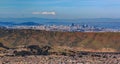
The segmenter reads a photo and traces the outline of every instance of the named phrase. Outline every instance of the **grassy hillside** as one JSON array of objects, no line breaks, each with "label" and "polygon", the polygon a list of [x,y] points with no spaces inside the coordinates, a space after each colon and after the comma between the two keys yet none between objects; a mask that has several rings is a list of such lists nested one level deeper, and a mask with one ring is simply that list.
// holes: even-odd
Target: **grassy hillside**
[{"label": "grassy hillside", "polygon": [[109,49],[111,50],[115,50],[120,51],[120,35],[119,31],[118,33],[109,32],[99,33],[89,33],[73,32],[52,32],[48,31],[32,30],[14,30],[0,29],[0,42],[4,44],[6,46],[10,47],[14,47],[22,45],[32,45],[34,44],[42,46],[45,45],[49,45],[57,48],[58,46],[61,47],[66,47],[78,49],[85,50],[90,50],[88,49],[97,50],[104,50],[104,49],[109,51]]}]

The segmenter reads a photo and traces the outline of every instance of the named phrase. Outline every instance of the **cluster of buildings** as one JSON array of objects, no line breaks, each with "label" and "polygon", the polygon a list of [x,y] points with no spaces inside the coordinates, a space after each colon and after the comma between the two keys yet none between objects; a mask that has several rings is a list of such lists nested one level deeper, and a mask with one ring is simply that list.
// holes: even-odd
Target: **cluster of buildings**
[{"label": "cluster of buildings", "polygon": [[120,32],[120,30],[118,29],[102,28],[100,27],[91,26],[84,24],[85,25],[76,24],[72,23],[71,25],[33,25],[31,26],[21,25],[7,26],[5,27],[8,29],[30,29],[41,30],[52,31],[56,31],[69,32]]}]

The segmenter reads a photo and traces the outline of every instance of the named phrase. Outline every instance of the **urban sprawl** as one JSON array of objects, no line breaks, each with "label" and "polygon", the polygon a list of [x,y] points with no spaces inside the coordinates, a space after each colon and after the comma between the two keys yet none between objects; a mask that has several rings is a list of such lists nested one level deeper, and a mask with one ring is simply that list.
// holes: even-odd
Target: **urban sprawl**
[{"label": "urban sprawl", "polygon": [[98,27],[86,25],[86,24],[83,25],[75,24],[74,23],[70,25],[33,25],[29,26],[25,25],[17,25],[9,26],[5,26],[5,28],[10,29],[32,29],[39,30],[52,31],[56,31],[69,32],[120,32],[120,29],[104,28]]}]

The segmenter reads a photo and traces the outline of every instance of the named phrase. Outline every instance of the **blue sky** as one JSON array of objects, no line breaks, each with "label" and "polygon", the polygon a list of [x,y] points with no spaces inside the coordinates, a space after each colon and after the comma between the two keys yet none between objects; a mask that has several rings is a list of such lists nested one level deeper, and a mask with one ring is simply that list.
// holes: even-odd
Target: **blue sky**
[{"label": "blue sky", "polygon": [[120,18],[120,0],[0,0],[0,17],[32,17],[49,18],[60,18],[64,19],[68,18],[68,19],[85,18]]}]

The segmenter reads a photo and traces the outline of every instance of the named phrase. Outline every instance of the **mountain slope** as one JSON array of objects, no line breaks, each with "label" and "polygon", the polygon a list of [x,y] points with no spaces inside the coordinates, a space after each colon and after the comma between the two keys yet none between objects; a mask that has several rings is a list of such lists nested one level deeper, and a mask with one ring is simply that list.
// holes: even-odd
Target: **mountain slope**
[{"label": "mountain slope", "polygon": [[14,30],[0,29],[0,42],[1,42],[6,46],[11,47],[15,47],[21,45],[31,45],[36,44],[41,46],[42,45],[58,46],[76,47],[84,49],[89,49],[100,50],[105,48],[108,49],[120,50],[120,33],[114,33],[110,32],[102,33],[89,33],[73,32],[55,32],[35,30]]}]

